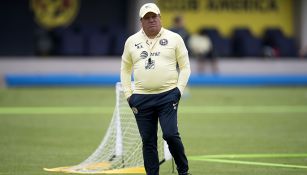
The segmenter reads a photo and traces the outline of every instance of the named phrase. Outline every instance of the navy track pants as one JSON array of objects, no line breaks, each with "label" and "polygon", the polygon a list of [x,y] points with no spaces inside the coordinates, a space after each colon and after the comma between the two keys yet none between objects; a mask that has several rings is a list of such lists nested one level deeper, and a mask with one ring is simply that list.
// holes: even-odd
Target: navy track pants
[{"label": "navy track pants", "polygon": [[178,130],[177,120],[177,116],[178,104],[181,96],[180,92],[178,88],[173,89],[159,94],[133,94],[129,100],[129,104],[132,109],[134,113],[139,131],[142,139],[143,147],[143,152],[144,164],[147,175],[159,175],[159,161],[157,147],[157,139],[158,121],[160,122],[161,130],[162,128],[163,138],[168,144],[171,153],[174,159],[177,166],[178,174],[187,174],[188,170],[188,161],[185,154],[184,149]]}]

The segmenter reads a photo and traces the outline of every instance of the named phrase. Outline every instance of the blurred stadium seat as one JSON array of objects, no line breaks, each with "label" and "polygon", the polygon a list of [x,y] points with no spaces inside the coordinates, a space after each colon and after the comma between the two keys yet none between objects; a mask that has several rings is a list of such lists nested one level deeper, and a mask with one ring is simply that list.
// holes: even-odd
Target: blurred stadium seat
[{"label": "blurred stadium seat", "polygon": [[112,55],[121,55],[123,51],[124,47],[125,41],[128,37],[128,36],[127,32],[123,31],[117,33],[113,33],[112,37],[113,39],[111,51]]},{"label": "blurred stadium seat", "polygon": [[61,31],[58,36],[59,36],[59,54],[61,55],[70,56],[76,56],[83,55],[84,53],[84,38],[80,32],[80,29],[78,28],[72,28],[74,29],[69,28],[65,30],[63,30]]},{"label": "blurred stadium seat", "polygon": [[298,49],[297,47],[294,39],[285,36],[281,29],[277,28],[267,28],[264,32],[263,40],[263,44],[268,47],[270,47],[277,52],[275,56],[280,57],[294,57],[298,56]]},{"label": "blurred stadium seat", "polygon": [[61,28],[55,30],[55,34],[58,44],[57,53],[55,53],[59,55],[74,56],[105,56],[111,54],[111,45],[112,39],[110,33],[106,27],[102,27],[90,25],[75,25],[65,29]]},{"label": "blurred stadium seat", "polygon": [[122,54],[124,47],[125,42],[127,38],[128,38],[130,34],[127,31],[126,27],[122,26],[124,25],[119,24],[116,22],[112,22],[109,26],[109,34],[111,38],[110,47],[110,55],[114,55],[118,56]]},{"label": "blurred stadium seat", "polygon": [[219,32],[216,28],[207,28],[205,27],[200,30],[200,34],[208,36],[211,40],[213,47],[213,53],[218,57],[230,57],[232,54],[231,42],[229,39],[225,38],[222,37]]},{"label": "blurred stadium seat", "polygon": [[103,55],[105,56],[110,54],[110,36],[106,33],[102,33],[96,32],[89,35],[89,37],[87,39],[87,45],[86,54],[92,56],[99,56]]},{"label": "blurred stadium seat", "polygon": [[234,29],[232,37],[233,55],[237,57],[258,57],[263,56],[263,51],[262,40],[258,38],[254,37],[250,30],[247,28],[237,28],[235,29]]}]

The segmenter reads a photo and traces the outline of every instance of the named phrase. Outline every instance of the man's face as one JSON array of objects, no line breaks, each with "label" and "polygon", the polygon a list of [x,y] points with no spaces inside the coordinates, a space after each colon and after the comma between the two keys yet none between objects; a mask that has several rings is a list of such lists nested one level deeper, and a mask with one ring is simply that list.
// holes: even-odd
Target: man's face
[{"label": "man's face", "polygon": [[157,35],[160,31],[161,27],[161,22],[160,15],[155,14],[155,13],[150,12],[146,14],[145,15],[142,19],[141,17],[141,23],[144,31],[148,37],[153,37]]}]

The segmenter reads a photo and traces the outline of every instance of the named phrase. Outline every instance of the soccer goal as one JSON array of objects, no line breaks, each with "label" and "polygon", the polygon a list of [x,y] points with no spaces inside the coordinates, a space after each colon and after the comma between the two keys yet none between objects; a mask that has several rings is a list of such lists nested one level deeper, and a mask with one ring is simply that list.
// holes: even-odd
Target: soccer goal
[{"label": "soccer goal", "polygon": [[[70,166],[54,168],[49,169],[44,167],[44,170],[49,171],[59,172],[76,173],[123,173],[145,173],[145,170],[143,166],[142,144],[137,125],[135,119],[134,115],[128,104],[123,91],[121,84],[117,82],[116,87],[116,103],[112,118],[108,129],[103,139],[97,149],[85,160],[79,164],[74,166]],[[164,162],[164,161],[172,159],[171,155],[168,149],[168,146],[164,140],[163,140],[160,127],[159,126],[158,137],[158,147],[160,164]]]}]

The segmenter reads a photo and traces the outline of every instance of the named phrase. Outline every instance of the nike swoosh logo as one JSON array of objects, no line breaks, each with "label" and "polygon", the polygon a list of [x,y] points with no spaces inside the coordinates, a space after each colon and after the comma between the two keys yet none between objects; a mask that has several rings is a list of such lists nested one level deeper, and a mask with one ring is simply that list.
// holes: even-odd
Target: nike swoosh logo
[{"label": "nike swoosh logo", "polygon": [[141,44],[142,43],[139,43],[137,44],[134,45],[137,46]]}]

